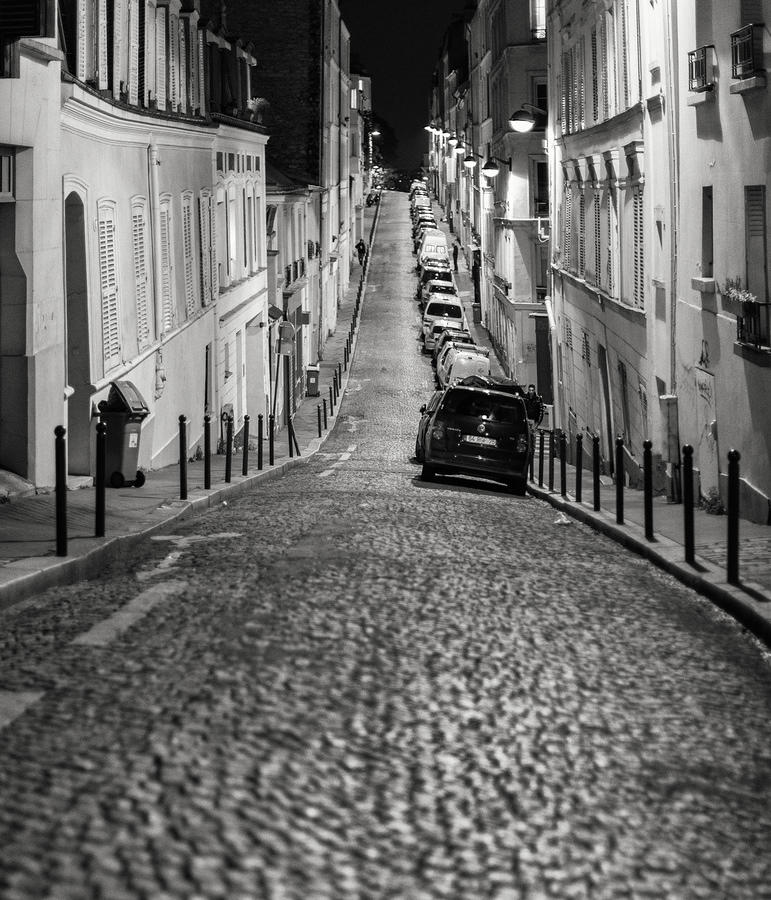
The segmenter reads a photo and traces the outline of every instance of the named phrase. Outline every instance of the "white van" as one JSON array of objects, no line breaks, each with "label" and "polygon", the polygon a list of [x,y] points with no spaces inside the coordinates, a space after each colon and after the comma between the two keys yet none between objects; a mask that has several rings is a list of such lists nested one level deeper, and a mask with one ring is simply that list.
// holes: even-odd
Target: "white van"
[{"label": "white van", "polygon": [[418,266],[425,265],[428,260],[433,259],[440,259],[449,260],[449,255],[446,237],[441,230],[429,228],[423,231],[417,251]]},{"label": "white van", "polygon": [[422,323],[422,333],[424,350],[430,352],[433,348],[436,338],[443,328],[460,328],[468,331],[468,324],[461,300],[456,296],[448,294],[434,294],[431,299],[427,301],[424,311]]}]

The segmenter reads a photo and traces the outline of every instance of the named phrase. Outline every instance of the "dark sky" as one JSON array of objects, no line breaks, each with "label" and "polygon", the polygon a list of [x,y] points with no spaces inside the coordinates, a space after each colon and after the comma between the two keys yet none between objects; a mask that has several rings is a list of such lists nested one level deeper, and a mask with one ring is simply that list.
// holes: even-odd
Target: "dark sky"
[{"label": "dark sky", "polygon": [[409,169],[419,166],[427,146],[427,137],[423,128],[427,122],[431,77],[437,61],[442,37],[454,14],[463,10],[467,0],[338,0],[341,13],[351,35],[352,54],[372,77],[373,115],[387,121],[395,131],[398,142],[396,165]]}]

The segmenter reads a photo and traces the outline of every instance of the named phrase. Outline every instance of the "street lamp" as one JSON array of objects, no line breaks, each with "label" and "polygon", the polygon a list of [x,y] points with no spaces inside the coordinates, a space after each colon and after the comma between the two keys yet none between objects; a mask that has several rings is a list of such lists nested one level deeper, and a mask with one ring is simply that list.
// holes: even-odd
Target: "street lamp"
[{"label": "street lamp", "polygon": [[511,129],[519,133],[526,133],[532,131],[536,123],[536,115],[541,116],[547,116],[546,111],[529,103],[523,103],[520,109],[511,114],[509,121],[509,125]]}]

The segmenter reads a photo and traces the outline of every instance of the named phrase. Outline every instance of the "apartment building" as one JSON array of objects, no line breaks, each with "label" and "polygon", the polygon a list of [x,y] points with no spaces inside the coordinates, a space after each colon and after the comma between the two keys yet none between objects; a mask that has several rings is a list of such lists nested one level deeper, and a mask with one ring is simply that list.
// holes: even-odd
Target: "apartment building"
[{"label": "apartment building", "polygon": [[547,3],[547,29],[549,34],[550,154],[552,197],[552,297],[556,331],[555,352],[556,424],[568,434],[572,446],[575,434],[599,435],[605,473],[614,473],[616,438],[624,438],[624,474],[631,483],[639,483],[644,440],[652,439],[660,485],[665,471],[676,472],[679,462],[673,399],[676,389],[672,344],[675,282],[672,267],[674,157],[672,139],[676,122],[674,112],[667,3],[612,0],[599,4],[582,0],[553,0]]},{"label": "apartment building", "polygon": [[680,443],[692,445],[703,496],[719,493],[726,502],[727,454],[732,448],[740,452],[742,514],[761,523],[771,523],[771,406],[771,335],[769,331],[769,176],[771,172],[771,104],[767,70],[770,51],[771,3],[734,0],[708,5],[692,1],[677,4],[677,47],[674,67],[678,88],[679,226],[677,236],[677,289],[675,347],[675,371]]},{"label": "apartment building", "polygon": [[116,381],[132,381],[148,406],[139,453],[139,466],[154,467],[178,460],[178,416],[187,415],[191,453],[202,439],[203,417],[234,415],[238,429],[246,411],[246,381],[267,379],[267,340],[246,342],[247,327],[267,314],[264,159],[267,132],[260,122],[252,75],[256,61],[250,50],[218,25],[200,18],[198,0],[119,0],[106,6],[98,0],[65,0],[49,6],[44,37],[19,37],[0,83],[0,106],[13,112],[0,120],[0,142],[3,146],[3,223],[10,242],[4,242],[2,276],[12,288],[1,295],[10,341],[1,369],[0,465],[39,485],[53,484],[53,427],[62,423],[68,431],[68,470],[72,477],[93,475],[93,439],[98,405]]}]

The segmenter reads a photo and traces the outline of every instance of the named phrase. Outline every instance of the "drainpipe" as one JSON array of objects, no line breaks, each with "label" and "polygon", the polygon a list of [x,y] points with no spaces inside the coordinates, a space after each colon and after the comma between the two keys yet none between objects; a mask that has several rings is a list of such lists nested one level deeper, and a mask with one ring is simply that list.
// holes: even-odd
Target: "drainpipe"
[{"label": "drainpipe", "polygon": [[160,341],[163,333],[162,295],[161,258],[160,215],[158,168],[161,164],[158,155],[158,147],[151,143],[148,147],[148,170],[150,222],[153,262],[152,270],[153,280],[155,332],[156,340]]},{"label": "drainpipe", "polygon": [[679,96],[677,76],[677,54],[680,48],[675,39],[677,34],[676,3],[669,0],[667,5],[668,25],[667,41],[670,51],[666,56],[667,68],[667,85],[669,113],[671,117],[669,133],[669,162],[671,191],[670,252],[671,275],[670,292],[670,393],[676,393],[676,367],[677,345],[676,335],[678,278],[678,249],[677,234],[679,222],[679,161],[677,136],[679,132]]}]

